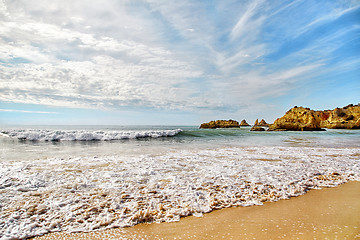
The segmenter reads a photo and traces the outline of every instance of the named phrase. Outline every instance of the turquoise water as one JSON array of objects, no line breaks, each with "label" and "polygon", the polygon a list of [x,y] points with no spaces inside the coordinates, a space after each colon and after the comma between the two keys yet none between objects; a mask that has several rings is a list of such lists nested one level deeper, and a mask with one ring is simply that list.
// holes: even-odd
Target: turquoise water
[{"label": "turquoise water", "polygon": [[260,205],[265,201],[274,201],[304,194],[310,189],[336,185],[351,180],[360,180],[360,130],[328,130],[324,132],[250,132],[250,128],[230,129],[200,129],[196,126],[22,126],[10,127],[1,127],[0,146],[1,153],[0,160],[0,236],[4,239],[24,238],[56,231],[90,231],[104,228],[132,226],[141,222],[165,222],[178,221],[180,217],[189,215],[200,216],[215,209],[236,206]]},{"label": "turquoise water", "polygon": [[246,127],[237,129],[200,129],[196,126],[22,126],[20,127],[2,127],[1,132],[5,133],[12,131],[17,134],[23,132],[46,130],[50,131],[49,136],[53,136],[58,131],[83,131],[93,136],[95,132],[130,132],[135,133],[157,131],[176,131],[181,129],[181,131],[173,136],[157,137],[139,137],[99,141],[86,139],[86,136],[76,140],[69,140],[49,141],[37,140],[19,139],[20,135],[0,138],[1,146],[1,160],[11,160],[51,156],[51,157],[72,155],[79,156],[104,155],[117,154],[163,152],[173,148],[178,149],[206,148],[214,146],[232,146],[236,147],[257,146],[276,146],[299,147],[325,147],[329,148],[342,147],[360,147],[360,130],[334,130],[330,129],[325,132],[251,132],[250,128]]}]

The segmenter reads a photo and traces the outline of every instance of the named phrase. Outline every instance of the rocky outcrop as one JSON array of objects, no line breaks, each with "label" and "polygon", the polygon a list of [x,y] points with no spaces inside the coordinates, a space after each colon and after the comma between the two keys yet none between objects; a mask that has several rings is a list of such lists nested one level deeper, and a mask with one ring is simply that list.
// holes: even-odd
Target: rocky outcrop
[{"label": "rocky outcrop", "polygon": [[238,128],[240,127],[239,122],[229,119],[231,120],[223,120],[209,121],[211,122],[201,124],[200,128],[208,128],[212,129],[217,128]]},{"label": "rocky outcrop", "polygon": [[270,125],[263,119],[259,122],[257,118],[253,126],[260,126],[267,127]]},{"label": "rocky outcrop", "polygon": [[280,130],[301,131],[321,131],[320,123],[316,117],[315,111],[311,110],[308,108],[299,107],[295,107],[291,109],[282,117],[277,119],[276,119],[274,123],[269,127],[269,130]]},{"label": "rocky outcrop", "polygon": [[[263,118],[260,122],[261,123],[259,123],[258,119],[256,119],[254,124],[250,130],[251,131],[265,131],[265,129],[261,126],[265,126],[267,127],[268,125]],[[262,125],[265,124],[267,125]]]},{"label": "rocky outcrop", "polygon": [[261,126],[268,127],[269,125],[263,118],[258,124],[258,126]]},{"label": "rocky outcrop", "polygon": [[245,119],[241,121],[240,126],[250,126],[246,121]]},{"label": "rocky outcrop", "polygon": [[300,107],[295,107],[291,109],[282,117],[275,120],[275,121],[269,128],[270,131],[292,130],[295,131],[318,131],[325,130],[322,128],[326,128],[351,129],[360,129],[360,105],[352,105],[352,104],[342,108],[337,108],[333,110],[315,111],[308,108]]},{"label": "rocky outcrop", "polygon": [[342,108],[337,108],[333,110],[317,111],[318,114],[321,119],[321,127],[325,128],[334,129],[360,129],[360,104],[356,105],[351,104],[347,106]]},{"label": "rocky outcrop", "polygon": [[264,128],[260,126],[255,126],[255,125],[249,130],[252,131],[265,131],[265,129]]}]

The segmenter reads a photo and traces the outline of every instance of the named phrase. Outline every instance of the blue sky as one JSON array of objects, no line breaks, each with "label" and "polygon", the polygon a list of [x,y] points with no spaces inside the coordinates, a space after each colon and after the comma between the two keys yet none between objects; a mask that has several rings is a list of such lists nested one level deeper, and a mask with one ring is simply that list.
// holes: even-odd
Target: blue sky
[{"label": "blue sky", "polygon": [[0,124],[136,124],[197,125],[202,122],[217,119],[246,119],[251,123],[257,118],[264,118],[270,123],[295,105],[319,109],[330,109],[360,102],[360,0],[296,1],[268,1],[262,0],[240,1],[176,1],[136,0],[126,1],[104,0],[99,1],[55,0],[0,0]]}]

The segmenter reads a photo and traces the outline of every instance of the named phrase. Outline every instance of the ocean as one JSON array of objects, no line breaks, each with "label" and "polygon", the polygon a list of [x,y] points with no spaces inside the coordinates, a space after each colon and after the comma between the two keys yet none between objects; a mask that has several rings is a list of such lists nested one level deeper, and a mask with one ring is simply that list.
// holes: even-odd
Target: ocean
[{"label": "ocean", "polygon": [[351,180],[360,181],[360,130],[328,130],[324,132],[250,132],[250,128],[244,127],[237,129],[200,129],[196,126],[16,126],[0,128],[0,239],[21,239],[58,231],[73,232],[83,232],[118,227],[127,227],[143,222],[167,222],[178,221],[182,217],[193,215],[199,217],[216,209],[239,206],[261,205],[267,201],[276,201],[304,194],[311,189],[336,186]]}]

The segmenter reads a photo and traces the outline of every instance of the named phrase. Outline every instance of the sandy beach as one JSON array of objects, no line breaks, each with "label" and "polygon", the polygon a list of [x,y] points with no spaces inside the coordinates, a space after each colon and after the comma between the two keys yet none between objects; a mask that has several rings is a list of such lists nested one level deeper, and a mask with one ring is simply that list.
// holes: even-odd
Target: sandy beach
[{"label": "sandy beach", "polygon": [[140,224],[130,228],[121,229],[119,228],[87,233],[52,233],[35,239],[147,239],[360,239],[360,182],[350,182],[334,188],[326,188],[319,190],[311,190],[307,194],[287,200],[283,200],[271,203],[266,203],[262,206],[240,207],[219,210],[206,214],[202,217],[190,217],[182,218],[180,222],[171,223],[151,224]]}]

